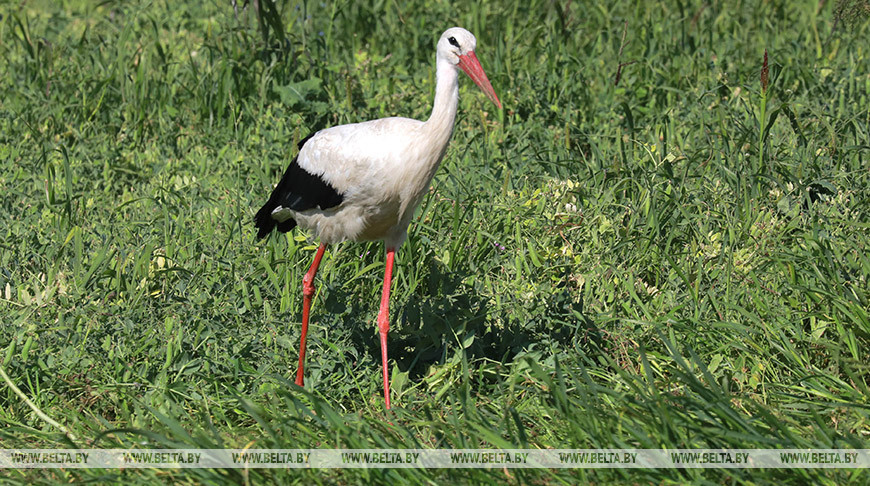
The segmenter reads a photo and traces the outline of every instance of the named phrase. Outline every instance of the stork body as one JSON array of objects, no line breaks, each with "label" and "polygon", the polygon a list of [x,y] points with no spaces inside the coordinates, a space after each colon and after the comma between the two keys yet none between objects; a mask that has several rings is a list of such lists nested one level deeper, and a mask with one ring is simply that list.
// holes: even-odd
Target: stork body
[{"label": "stork body", "polygon": [[382,300],[378,320],[381,343],[386,407],[390,408],[387,363],[388,308],[394,253],[407,237],[407,228],[445,153],[453,128],[458,102],[458,67],[463,69],[500,108],[500,103],[474,53],[476,39],[469,31],[456,27],[446,30],[438,42],[437,53],[436,90],[432,113],[427,122],[395,117],[333,127],[319,131],[299,144],[299,153],[291,163],[268,201],[254,217],[259,239],[276,229],[285,233],[297,225],[312,231],[321,242],[311,266],[303,281],[303,316],[297,384],[303,386],[305,346],[311,298],[314,293],[313,281],[326,245],[346,240],[385,242],[387,257]]}]

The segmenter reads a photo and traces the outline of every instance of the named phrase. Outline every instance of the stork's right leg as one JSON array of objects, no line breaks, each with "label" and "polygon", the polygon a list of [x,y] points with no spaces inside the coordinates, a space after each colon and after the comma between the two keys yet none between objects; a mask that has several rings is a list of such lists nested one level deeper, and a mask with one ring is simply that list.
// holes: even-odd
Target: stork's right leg
[{"label": "stork's right leg", "polygon": [[308,271],[303,278],[303,304],[302,327],[297,375],[295,383],[300,386],[303,386],[304,368],[304,361],[306,349],[306,342],[309,320],[309,314],[311,303],[315,290],[313,283],[315,277],[325,249],[325,244],[321,244],[318,249],[314,259]]},{"label": "stork's right leg", "polygon": [[387,409],[391,409],[390,402],[389,377],[388,365],[387,342],[387,337],[389,330],[389,305],[392,274],[394,261],[395,249],[391,247],[387,249],[385,271],[380,311],[378,315],[378,323],[382,355],[382,364],[385,404]]}]

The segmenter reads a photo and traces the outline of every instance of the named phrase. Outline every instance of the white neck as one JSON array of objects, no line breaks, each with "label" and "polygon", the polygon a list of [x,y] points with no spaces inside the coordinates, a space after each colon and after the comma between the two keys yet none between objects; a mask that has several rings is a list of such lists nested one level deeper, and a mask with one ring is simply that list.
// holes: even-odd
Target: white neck
[{"label": "white neck", "polygon": [[413,215],[414,210],[419,204],[445,153],[452,132],[458,104],[458,77],[457,68],[439,57],[437,61],[435,98],[432,112],[428,120],[424,122],[420,132],[421,137],[418,148],[419,152],[424,155],[411,164],[407,165],[408,174],[402,179],[408,182],[405,188],[406,196],[402,202],[400,210],[403,231],[396,237],[399,245],[405,238],[404,230]]},{"label": "white neck", "polygon": [[436,86],[432,112],[429,118],[425,123],[425,131],[428,132],[429,138],[433,143],[441,146],[443,152],[452,133],[458,102],[458,69],[447,60],[437,57]]}]

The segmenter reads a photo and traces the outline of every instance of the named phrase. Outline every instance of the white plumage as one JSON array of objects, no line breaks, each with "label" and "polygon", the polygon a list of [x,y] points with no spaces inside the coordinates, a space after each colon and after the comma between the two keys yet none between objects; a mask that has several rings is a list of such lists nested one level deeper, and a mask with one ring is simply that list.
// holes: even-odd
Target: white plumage
[{"label": "white plumage", "polygon": [[260,237],[266,236],[276,225],[280,231],[287,231],[297,224],[312,231],[322,244],[304,281],[303,328],[297,384],[302,385],[304,349],[311,295],[314,291],[312,282],[326,245],[346,240],[384,240],[387,250],[387,264],[381,310],[378,321],[380,328],[384,370],[385,399],[389,409],[389,395],[386,365],[386,335],[390,324],[387,317],[393,253],[406,239],[408,225],[442,159],[452,133],[458,102],[458,68],[463,69],[497,105],[501,105],[475,55],[476,38],[465,29],[454,27],[444,32],[438,42],[436,60],[436,92],[431,115],[426,122],[405,118],[395,117],[333,127],[318,132],[300,144],[300,151],[266,204],[255,217]]},{"label": "white plumage", "polygon": [[280,220],[294,218],[301,227],[310,229],[321,242],[328,244],[348,240],[385,240],[387,246],[398,247],[405,239],[405,231],[415,207],[440,162],[440,156],[434,155],[426,150],[429,140],[425,123],[405,118],[388,118],[356,124],[339,126],[320,131],[304,145],[298,156],[297,162],[301,168],[317,176],[336,190],[345,199],[337,206],[325,209],[315,208],[298,212],[279,207],[271,213],[274,218]]}]

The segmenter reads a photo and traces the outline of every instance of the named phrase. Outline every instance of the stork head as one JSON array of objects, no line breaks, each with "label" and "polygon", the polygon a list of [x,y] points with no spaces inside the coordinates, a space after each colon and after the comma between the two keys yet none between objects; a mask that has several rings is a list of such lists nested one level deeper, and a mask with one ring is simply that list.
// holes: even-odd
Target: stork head
[{"label": "stork head", "polygon": [[460,67],[500,109],[502,106],[474,52],[476,45],[476,38],[471,32],[459,27],[454,27],[445,31],[439,40],[437,47],[437,56],[446,60],[452,65]]}]

